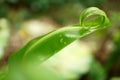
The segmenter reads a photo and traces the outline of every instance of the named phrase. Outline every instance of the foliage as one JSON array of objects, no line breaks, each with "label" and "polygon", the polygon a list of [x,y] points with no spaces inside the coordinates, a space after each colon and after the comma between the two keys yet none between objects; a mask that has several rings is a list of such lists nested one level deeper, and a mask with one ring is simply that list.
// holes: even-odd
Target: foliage
[{"label": "foliage", "polygon": [[98,6],[99,4],[99,6],[103,4],[106,0],[79,0],[79,2],[80,2],[86,7],[94,6]]},{"label": "foliage", "polygon": [[106,72],[103,67],[98,61],[94,60],[91,65],[91,70],[90,68],[89,74],[90,80],[106,80],[106,74],[107,76]]},{"label": "foliage", "polygon": [[[104,28],[108,25],[109,21],[105,13],[101,10],[95,7],[92,7],[85,10],[81,13],[80,19],[80,23],[73,25],[69,27],[65,27],[51,32],[42,36],[36,38],[32,40],[22,48],[18,51],[14,53],[14,54],[10,56],[9,61],[9,69],[8,80],[12,80],[14,79],[18,80],[18,77],[21,80],[38,80],[45,79],[40,77],[39,75],[41,71],[40,64],[50,57],[52,56],[62,49],[67,46],[74,41],[87,35],[97,30],[100,30]],[[92,19],[90,17],[92,16]],[[95,17],[93,17],[94,16],[95,14]],[[62,80],[64,79],[59,79]]]},{"label": "foliage", "polygon": [[86,7],[93,6],[98,6],[98,5],[103,3],[105,1],[103,0],[92,0],[88,1],[80,0],[73,0],[75,1],[69,0],[56,0],[58,1],[54,0],[4,0],[0,1],[0,7],[1,5],[0,10],[1,11],[0,16],[2,16],[2,17],[7,15],[8,11],[11,10],[10,8],[17,10],[22,9],[26,9],[27,12],[31,12],[28,14],[32,13],[36,13],[35,14],[39,12],[40,14],[50,12],[48,11],[58,10],[56,9],[61,9],[65,6],[69,4],[77,4],[75,3],[81,4]]}]

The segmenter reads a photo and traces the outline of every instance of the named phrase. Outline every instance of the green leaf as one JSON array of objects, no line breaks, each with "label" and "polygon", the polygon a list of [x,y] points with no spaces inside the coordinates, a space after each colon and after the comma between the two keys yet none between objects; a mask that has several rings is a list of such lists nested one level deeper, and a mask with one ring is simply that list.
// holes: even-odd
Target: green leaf
[{"label": "green leaf", "polygon": [[120,77],[114,77],[109,80],[120,80]]},{"label": "green leaf", "polygon": [[[85,26],[99,29],[99,28],[103,28],[107,26],[109,24],[109,20],[106,15],[103,11],[97,8],[93,7],[89,8],[85,10],[81,13],[80,20],[80,24],[81,26]],[[84,21],[89,17],[91,16],[92,19],[93,17],[93,19],[86,22]],[[95,19],[94,17],[95,15]],[[89,24],[88,25],[88,23],[89,23]]]},{"label": "green leaf", "polygon": [[106,80],[106,74],[107,76],[106,71],[103,67],[97,60],[93,60],[93,61],[90,68],[89,74],[90,80]]},{"label": "green leaf", "polygon": [[4,67],[0,69],[0,80],[6,80],[6,79],[8,72],[8,68],[9,67],[5,66]]},{"label": "green leaf", "polygon": [[[25,75],[29,74],[25,72],[29,72],[30,74],[30,70],[35,69],[38,65],[52,56],[62,49],[70,44],[74,41],[91,33],[97,30],[105,28],[108,25],[109,21],[105,13],[101,10],[95,7],[91,7],[82,12],[80,18],[80,23],[78,24],[66,27],[56,30],[42,36],[36,38],[32,40],[22,48],[18,51],[14,53],[14,54],[10,56],[9,61],[9,71],[11,75],[9,75],[9,77],[13,76],[12,77],[10,80],[14,79],[15,80],[15,78],[14,74],[18,74],[22,76],[24,73]],[[92,19],[92,20],[85,21],[85,20],[93,15],[97,15],[97,17]],[[31,73],[31,75],[33,74],[35,73]],[[25,80],[27,79],[23,79],[21,80]],[[37,68],[36,72],[38,70]]]}]

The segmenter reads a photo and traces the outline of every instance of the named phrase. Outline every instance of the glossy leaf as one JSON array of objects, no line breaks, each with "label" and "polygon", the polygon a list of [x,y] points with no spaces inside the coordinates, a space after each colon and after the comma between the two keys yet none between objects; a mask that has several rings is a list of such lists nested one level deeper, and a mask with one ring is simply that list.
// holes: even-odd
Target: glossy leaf
[{"label": "glossy leaf", "polygon": [[[10,78],[12,75],[12,78],[8,80],[17,79],[17,77],[15,78],[14,74],[16,74],[20,75],[24,73],[25,75],[31,72],[30,71],[30,70],[34,69],[41,63],[46,60],[50,57],[52,56],[62,49],[67,46],[74,41],[91,33],[97,30],[105,28],[108,25],[109,21],[105,13],[101,10],[95,7],[91,7],[82,12],[80,18],[80,23],[78,23],[78,24],[66,27],[56,30],[42,36],[36,38],[32,40],[22,48],[18,51],[14,53],[14,54],[10,56],[9,61],[9,72],[13,74],[9,75]],[[98,15],[93,18],[90,16],[95,16],[93,15]],[[33,74],[35,73],[31,73],[29,76]],[[89,19],[90,17],[93,19]],[[24,79],[22,80],[26,80],[28,79]],[[87,18],[88,20],[86,21]],[[39,69],[35,70],[36,71]],[[28,73],[25,72],[27,72],[28,70]]]}]

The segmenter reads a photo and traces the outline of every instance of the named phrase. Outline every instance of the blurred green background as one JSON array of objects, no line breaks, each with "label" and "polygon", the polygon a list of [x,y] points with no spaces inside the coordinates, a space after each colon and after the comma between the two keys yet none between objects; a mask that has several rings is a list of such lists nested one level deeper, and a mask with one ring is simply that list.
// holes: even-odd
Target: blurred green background
[{"label": "blurred green background", "polygon": [[[45,66],[41,71],[40,77],[46,77],[47,75],[47,78],[43,78],[43,80],[59,80],[59,78],[62,78],[66,80],[120,80],[120,4],[119,6],[120,0],[0,0],[0,80],[3,80],[4,75],[6,75],[4,68],[8,65],[7,62],[9,56],[17,50],[21,48],[24,44],[33,38],[37,36],[42,35],[56,29],[73,24],[78,23],[79,19],[79,16],[82,10],[86,9],[85,8],[94,6],[99,8],[105,11],[110,19],[110,24],[108,28],[104,30],[96,32],[81,39],[73,43],[48,60],[41,65]],[[59,77],[55,76],[59,74]]]}]

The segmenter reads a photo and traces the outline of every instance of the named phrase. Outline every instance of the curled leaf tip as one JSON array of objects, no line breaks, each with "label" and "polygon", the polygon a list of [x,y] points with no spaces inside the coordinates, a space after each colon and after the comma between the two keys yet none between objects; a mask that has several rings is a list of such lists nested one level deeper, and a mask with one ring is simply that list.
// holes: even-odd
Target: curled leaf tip
[{"label": "curled leaf tip", "polygon": [[[97,29],[100,28],[104,28],[109,24],[109,20],[107,16],[104,11],[96,7],[91,7],[86,9],[81,13],[80,18],[80,26],[86,27],[97,28]],[[88,20],[87,21],[87,19],[88,19]]]}]

